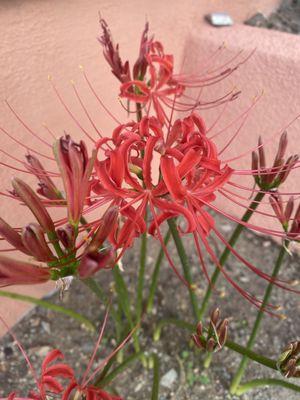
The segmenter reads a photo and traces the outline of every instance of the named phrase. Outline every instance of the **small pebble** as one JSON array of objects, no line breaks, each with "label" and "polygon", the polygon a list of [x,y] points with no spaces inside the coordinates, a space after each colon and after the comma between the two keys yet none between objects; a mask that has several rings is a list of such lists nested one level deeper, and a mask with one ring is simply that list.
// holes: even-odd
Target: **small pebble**
[{"label": "small pebble", "polygon": [[230,26],[233,25],[233,21],[230,15],[226,13],[220,12],[214,12],[216,13],[212,13],[205,16],[205,19],[212,25],[216,27]]},{"label": "small pebble", "polygon": [[49,346],[42,346],[39,348],[37,348],[35,352],[39,357],[43,358],[53,349]]},{"label": "small pebble", "polygon": [[51,333],[51,328],[49,323],[44,321],[42,321],[41,324],[43,330],[50,335]]},{"label": "small pebble", "polygon": [[178,376],[178,375],[175,369],[171,368],[173,369],[169,370],[165,375],[164,374],[161,380],[161,386],[165,387],[166,388],[170,389],[175,381],[177,380]]}]

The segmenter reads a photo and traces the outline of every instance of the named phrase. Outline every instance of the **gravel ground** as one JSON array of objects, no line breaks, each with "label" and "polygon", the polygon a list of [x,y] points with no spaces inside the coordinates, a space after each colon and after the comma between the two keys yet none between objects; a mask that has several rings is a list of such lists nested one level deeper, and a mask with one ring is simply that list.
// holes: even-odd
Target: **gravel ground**
[{"label": "gravel ground", "polygon": [[[160,400],[174,399],[183,400],[210,399],[215,400],[236,399],[228,394],[229,384],[241,358],[230,350],[224,350],[216,355],[209,370],[205,370],[202,365],[203,354],[191,346],[189,333],[170,326],[162,331],[161,342],[153,343],[152,338],[155,323],[162,317],[176,317],[192,321],[186,288],[178,279],[165,261],[162,266],[158,291],[153,315],[144,318],[143,325],[142,346],[148,351],[156,351],[161,362],[160,375],[163,379],[160,389]],[[55,346],[63,350],[67,361],[79,375],[84,369],[90,356],[97,335],[86,330],[75,321],[60,314],[37,307],[32,311],[15,327],[14,331],[26,350],[35,367],[39,366],[46,353]],[[287,343],[298,338],[300,322],[299,301],[297,295],[275,288],[272,298],[272,303],[281,305],[287,318],[283,321],[273,317],[265,316],[264,326],[259,335],[255,350],[267,356],[275,358]],[[222,315],[230,318],[230,338],[244,345],[255,317],[255,310],[223,280],[213,298],[212,307],[218,305],[222,311]],[[25,362],[11,336],[7,334],[0,342],[0,395],[6,395],[13,389],[18,389],[25,395],[32,384],[32,379]],[[279,250],[279,246],[268,239],[257,236],[250,232],[245,232],[239,242],[240,253],[265,271],[270,272]],[[138,362],[127,372],[122,373],[114,382],[115,389],[126,399],[150,399],[152,371],[142,368]],[[92,320],[99,321],[99,316],[104,316],[104,308],[82,283],[75,281],[70,291],[64,295],[63,304],[80,312]],[[263,294],[265,283],[251,273],[231,256],[227,266],[228,272],[246,288],[259,296]],[[239,398],[243,400],[262,400],[299,399],[299,394],[279,387],[255,389]],[[138,251],[135,247],[126,256],[124,261],[125,275],[132,293],[136,285],[136,273],[138,262]],[[200,285],[199,297],[203,294],[204,280],[200,272],[192,241],[186,240],[185,244],[193,269],[194,280]],[[283,279],[299,279],[299,257],[287,255],[282,271]],[[259,365],[251,361],[247,370],[246,379],[276,376],[280,378],[279,374],[264,369]],[[111,351],[115,343],[110,334],[114,329],[110,321],[106,330],[106,337],[99,351],[99,360]],[[151,243],[148,260],[147,277],[151,273],[154,260],[158,250],[157,243]],[[111,272],[103,272],[98,275],[98,280],[104,289],[112,288]],[[218,225],[222,233],[228,236],[233,228],[228,221],[218,218]],[[50,299],[54,303],[61,303],[58,294],[53,294]],[[130,344],[125,350],[128,355],[132,350]],[[169,248],[176,258],[174,250],[170,243]],[[207,262],[210,272],[214,268]]]},{"label": "gravel ground", "polygon": [[285,32],[296,34],[300,34],[300,0],[283,0],[280,6],[276,11],[271,13],[268,17],[264,16],[262,13],[257,13],[245,22],[245,24],[269,29],[273,29]]}]

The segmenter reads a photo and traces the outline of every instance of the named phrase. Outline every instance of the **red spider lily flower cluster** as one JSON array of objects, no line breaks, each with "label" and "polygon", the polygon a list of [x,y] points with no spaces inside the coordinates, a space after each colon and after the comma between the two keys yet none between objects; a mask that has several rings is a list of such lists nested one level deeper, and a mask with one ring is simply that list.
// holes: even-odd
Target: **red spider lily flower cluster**
[{"label": "red spider lily flower cluster", "polygon": [[[103,139],[98,142],[98,147],[107,157],[103,160],[95,162],[96,177],[92,189],[96,193],[119,207],[119,211],[125,220],[122,225],[116,224],[110,235],[111,240],[117,248],[125,249],[131,245],[134,238],[145,232],[147,228],[145,221],[147,206],[151,209],[153,220],[148,229],[150,234],[157,235],[161,242],[160,225],[167,219],[182,215],[188,224],[184,232],[205,238],[213,226],[213,220],[204,208],[205,203],[211,203],[215,198],[215,193],[229,180],[232,170],[227,166],[222,167],[214,143],[207,138],[204,122],[196,113],[192,113],[188,118],[175,121],[170,130],[166,132],[156,117],[143,117],[140,122],[122,126],[115,129],[111,140]],[[157,182],[152,174],[154,167],[154,160],[160,172],[160,176]]]},{"label": "red spider lily flower cluster", "polygon": [[18,397],[16,391],[12,392],[6,399],[2,398],[1,400],[16,400],[20,399],[27,400],[46,400],[51,396],[62,400],[81,399],[108,400],[122,400],[121,397],[112,395],[98,385],[96,386],[91,383],[107,364],[127,343],[131,338],[136,328],[132,330],[118,346],[91,372],[95,359],[96,354],[103,338],[104,333],[108,318],[108,309],[105,314],[102,326],[91,357],[87,367],[81,380],[77,379],[73,369],[67,364],[63,362],[64,356],[60,350],[54,349],[47,354],[42,363],[40,377],[38,377],[25,351],[13,333],[9,329],[4,320],[0,316],[0,319],[7,328],[14,339],[23,355],[34,378],[36,387],[35,390],[31,390],[26,397]]},{"label": "red spider lily flower cluster", "polygon": [[140,45],[140,50],[138,58],[133,67],[132,75],[130,71],[129,61],[123,63],[119,54],[119,46],[114,44],[111,34],[105,21],[101,18],[100,23],[102,30],[102,35],[98,38],[103,48],[104,57],[112,68],[112,72],[122,84],[120,88],[120,97],[138,104],[146,110],[146,114],[149,115],[152,105],[156,114],[157,118],[162,125],[170,121],[165,108],[178,111],[190,111],[199,108],[207,108],[234,100],[239,95],[239,91],[232,91],[221,97],[212,101],[200,101],[200,99],[195,100],[184,93],[186,88],[191,87],[204,88],[202,87],[213,85],[226,77],[242,64],[245,60],[230,68],[220,67],[206,71],[205,69],[199,76],[190,76],[174,73],[174,58],[172,54],[166,54],[163,46],[161,42],[155,41],[153,37],[148,38],[148,31],[149,27],[147,22],[143,32]]},{"label": "red spider lily flower cluster", "polygon": [[[114,74],[121,83],[121,95],[137,104],[137,120],[118,125],[114,130],[111,137],[103,137],[92,120],[77,90],[75,94],[91,124],[100,136],[100,140],[93,140],[87,130],[82,130],[92,142],[94,147],[90,157],[84,142],[76,143],[67,134],[54,142],[54,157],[44,156],[57,162],[59,172],[47,171],[35,155],[27,155],[26,171],[35,175],[39,181],[37,193],[20,179],[14,179],[11,197],[25,204],[31,211],[37,222],[31,223],[24,228],[13,228],[1,219],[0,230],[2,237],[16,249],[44,264],[24,263],[23,276],[21,263],[0,255],[0,285],[43,282],[49,279],[55,280],[69,276],[89,277],[101,269],[114,267],[137,237],[146,232],[158,238],[173,270],[186,283],[173,261],[162,239],[161,225],[169,219],[179,217],[177,229],[181,235],[192,235],[200,265],[209,283],[209,278],[204,260],[205,251],[231,285],[255,306],[260,307],[261,302],[232,279],[225,266],[221,265],[209,242],[209,235],[215,235],[243,265],[267,281],[274,280],[259,267],[254,266],[246,260],[230,245],[217,228],[209,210],[215,211],[258,232],[284,237],[284,233],[249,224],[219,209],[215,204],[216,197],[228,200],[241,207],[248,208],[242,201],[249,199],[241,193],[253,190],[233,181],[243,175],[254,176],[261,192],[271,195],[298,164],[298,156],[292,156],[285,161],[284,157],[287,145],[287,137],[285,133],[281,137],[277,154],[273,166],[267,167],[261,139],[253,155],[253,165],[251,170],[238,170],[233,168],[230,162],[246,154],[228,160],[222,155],[240,132],[241,127],[234,133],[223,148],[219,149],[215,141],[220,132],[210,133],[211,127],[207,128],[203,119],[195,110],[201,106],[198,99],[192,99],[185,94],[188,87],[203,87],[217,82],[232,73],[243,61],[230,68],[212,67],[199,76],[191,76],[173,73],[173,56],[166,54],[161,43],[149,38],[147,24],[142,35],[139,55],[131,73],[128,62],[123,63],[105,22],[101,19],[103,34],[99,40],[104,49],[104,55]],[[47,208],[67,206],[67,217],[57,221],[53,220]],[[104,215],[91,222],[85,222],[85,215],[105,204],[107,209]],[[81,125],[68,108],[57,89],[53,86],[55,92],[69,114],[81,129]],[[173,119],[175,110],[190,111],[184,118]],[[62,178],[64,192],[54,184],[53,178]],[[99,102],[104,105],[84,74],[86,81]],[[277,280],[273,283],[282,288],[286,287],[281,281]],[[232,95],[223,98],[222,102],[227,102],[236,96]],[[149,210],[152,219],[149,225],[146,216]],[[149,116],[153,103],[155,116]],[[190,104],[184,103],[183,98],[189,98]],[[263,216],[271,217],[275,216],[261,212]],[[9,106],[18,119],[22,121],[13,109]],[[245,119],[252,106],[244,114]],[[212,104],[219,105],[218,99]]]},{"label": "red spider lily flower cluster", "polygon": [[[109,238],[116,248],[121,250],[119,257],[132,245],[134,239],[146,231],[159,239],[169,261],[176,274],[183,280],[164,245],[160,229],[161,224],[171,218],[182,216],[186,223],[185,229],[178,225],[179,234],[192,234],[202,270],[209,281],[203,255],[202,244],[212,260],[217,265],[230,284],[252,303],[259,307],[260,301],[239,286],[219,263],[208,241],[208,235],[213,232],[232,252],[240,260],[251,270],[270,282],[272,278],[260,269],[248,262],[231,247],[216,228],[212,216],[207,212],[207,207],[214,209],[213,203],[217,196],[231,184],[230,180],[235,171],[220,159],[218,150],[214,142],[208,137],[204,121],[196,112],[185,118],[176,120],[168,130],[156,117],[143,117],[140,121],[118,126],[114,131],[111,139],[105,138],[99,140],[97,145],[99,152],[106,157],[95,162],[95,174],[92,189],[101,199],[101,205],[105,200],[111,205],[118,206],[121,219],[117,220]],[[145,223],[147,208],[149,208],[153,219],[148,227]],[[159,177],[155,180],[153,171],[156,165]],[[275,282],[279,287],[285,287],[279,282]],[[281,181],[276,180],[277,187]],[[252,226],[253,230],[260,228]]]},{"label": "red spider lily flower cluster", "polygon": [[197,324],[196,333],[192,335],[192,339],[197,347],[201,349],[205,350],[209,352],[217,352],[221,350],[224,346],[226,342],[228,334],[228,326],[229,322],[228,319],[220,319],[220,312],[219,308],[217,308],[211,312],[209,327],[206,330],[206,335],[204,332],[203,325],[201,321]]},{"label": "red spider lily flower cluster", "polygon": [[270,203],[278,220],[281,224],[283,228],[286,233],[286,239],[295,241],[299,241],[300,235],[300,206],[299,204],[292,219],[292,216],[294,208],[294,199],[292,195],[285,205],[281,195],[277,193],[272,195],[270,198]]},{"label": "red spider lily flower cluster", "polygon": [[257,171],[255,175],[255,181],[258,186],[263,190],[272,190],[278,188],[278,186],[285,182],[290,172],[298,162],[299,156],[297,155],[291,155],[285,162],[284,157],[286,152],[288,141],[286,131],[281,136],[279,141],[278,150],[272,167],[267,167],[265,154],[261,137],[259,138],[258,145],[258,152],[252,152],[252,167],[253,171]]},{"label": "red spider lily flower cluster", "polygon": [[299,365],[300,357],[299,358],[300,352],[300,341],[295,341],[290,343],[289,343],[283,351],[279,358],[277,362],[277,367],[278,369],[284,377],[289,378],[291,377],[298,378],[300,377],[300,369]]},{"label": "red spider lily flower cluster", "polygon": [[[37,193],[27,184],[19,178],[14,178],[12,182],[13,187],[12,198],[20,201],[29,208],[37,221],[20,228],[13,228],[4,220],[0,217],[0,234],[13,248],[34,259],[38,263],[19,261],[0,254],[0,287],[15,284],[29,284],[42,283],[51,279],[55,280],[68,276],[77,275],[81,278],[85,278],[104,268],[112,268],[115,255],[111,248],[104,248],[103,244],[109,233],[108,228],[116,216],[116,212],[114,208],[108,210],[92,227],[88,227],[89,232],[82,237],[78,228],[79,221],[82,217],[84,205],[89,203],[89,197],[91,181],[90,177],[93,169],[95,154],[89,159],[84,142],[77,144],[68,135],[58,140],[53,146],[66,195],[66,199],[51,179],[51,173],[45,170],[39,160],[34,156],[30,155],[26,156],[28,163],[27,168],[38,178],[39,182]],[[62,206],[66,205],[68,210],[68,218],[55,222],[46,208],[54,205]]]}]

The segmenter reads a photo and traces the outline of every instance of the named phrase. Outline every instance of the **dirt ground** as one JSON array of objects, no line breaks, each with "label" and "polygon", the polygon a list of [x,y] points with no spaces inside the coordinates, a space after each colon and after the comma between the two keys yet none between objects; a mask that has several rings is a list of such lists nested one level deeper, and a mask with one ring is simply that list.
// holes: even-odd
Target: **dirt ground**
[{"label": "dirt ground", "polygon": [[[176,317],[192,322],[187,290],[174,274],[165,260],[161,268],[160,281],[153,315],[144,318],[141,345],[149,352],[157,352],[161,363],[160,376],[166,380],[165,374],[173,375],[173,382],[166,383],[168,387],[160,386],[160,400],[174,399],[183,400],[209,399],[213,400],[236,399],[228,394],[229,385],[240,360],[240,356],[226,349],[216,355],[209,370],[205,370],[202,365],[203,355],[192,346],[189,333],[170,326],[162,331],[161,342],[153,343],[152,337],[154,326],[162,317]],[[39,366],[47,351],[56,346],[64,352],[67,362],[79,373],[84,370],[90,356],[96,336],[87,331],[75,321],[60,314],[37,307],[32,311],[15,327],[14,331],[26,350],[34,366]],[[259,335],[255,350],[264,355],[275,358],[289,341],[299,339],[300,313],[299,296],[276,288],[273,293],[272,304],[280,304],[287,318],[282,320],[265,315],[264,325]],[[230,326],[229,337],[241,344],[245,344],[256,313],[248,303],[222,279],[219,285],[220,294],[215,292],[211,306],[220,306],[223,315],[230,318]],[[14,389],[26,394],[29,387],[33,387],[33,382],[24,360],[11,336],[7,334],[0,342],[0,395],[4,396]],[[259,237],[250,232],[244,232],[239,243],[240,253],[266,272],[270,272],[280,247],[267,238]],[[137,363],[129,370],[119,375],[114,384],[118,392],[127,400],[137,399],[141,400],[150,398],[153,371],[141,368],[141,364]],[[104,314],[104,307],[88,289],[80,282],[74,282],[69,292],[64,296],[63,304],[79,312],[97,322]],[[247,289],[259,296],[263,295],[265,284],[231,256],[226,267],[228,272]],[[299,399],[299,394],[279,387],[266,388],[251,391],[239,398],[243,400],[264,400]],[[125,276],[134,297],[138,260],[138,244],[127,254],[124,261]],[[185,246],[193,267],[194,281],[200,286],[199,297],[203,294],[205,281],[199,270],[198,260],[194,250],[193,240],[185,240]],[[299,278],[299,257],[287,255],[281,274],[286,280]],[[264,368],[251,361],[247,370],[246,379],[275,376],[280,379],[280,374]],[[100,359],[110,352],[115,342],[110,336],[113,328],[111,322],[107,328],[104,342],[98,353]],[[151,242],[147,265],[147,277],[150,276],[158,249],[156,242]],[[98,280],[104,290],[108,290],[112,283],[111,273],[107,271],[98,274]],[[232,229],[232,224],[218,217],[218,226],[222,233],[228,237]],[[59,304],[60,300],[57,292],[49,300]],[[176,261],[175,250],[170,242],[169,247]],[[130,344],[126,350],[126,354],[130,354],[132,348]],[[207,260],[208,267],[211,272],[214,268]]]}]

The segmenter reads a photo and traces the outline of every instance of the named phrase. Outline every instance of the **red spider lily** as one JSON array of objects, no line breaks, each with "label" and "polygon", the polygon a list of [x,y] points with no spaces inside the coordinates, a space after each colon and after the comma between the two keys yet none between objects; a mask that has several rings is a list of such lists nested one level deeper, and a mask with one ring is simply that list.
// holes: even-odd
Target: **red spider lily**
[{"label": "red spider lily", "polygon": [[[164,54],[162,45],[158,42],[153,42],[150,47],[150,52],[145,57],[147,61],[150,75],[149,83],[144,82],[139,80],[129,81],[122,84],[120,90],[120,96],[128,99],[137,103],[148,104],[149,109],[152,103],[157,116],[157,117],[161,124],[166,123],[166,115],[161,103],[167,103],[167,99],[172,96],[176,98],[181,96],[184,90],[184,87],[172,81],[173,67],[173,56]],[[159,55],[156,54],[157,47],[159,50]]]},{"label": "red spider lily", "polygon": [[277,193],[272,195],[270,198],[270,203],[274,211],[276,216],[283,227],[286,234],[286,238],[290,240],[299,241],[300,235],[300,204],[297,208],[294,214],[294,217],[292,218],[294,207],[294,199],[292,195],[286,204],[284,204],[283,200],[279,193]]},{"label": "red spider lily", "polygon": [[31,188],[30,186],[18,178],[13,178],[12,183],[15,193],[25,204],[32,212],[41,226],[47,233],[51,233],[55,232],[54,224],[48,212],[40,199]]},{"label": "red spider lily", "polygon": [[115,263],[115,253],[111,250],[104,249],[100,251],[89,252],[82,257],[80,263],[78,267],[78,273],[80,277],[84,279],[93,275],[97,272],[102,269],[110,269],[114,267]]},{"label": "red spider lily", "polygon": [[[172,268],[179,274],[162,240],[160,228],[164,221],[177,216],[183,216],[187,227],[177,226],[181,234],[192,234],[203,271],[207,275],[202,253],[204,249],[230,283],[250,301],[257,305],[259,301],[242,289],[232,280],[224,267],[220,265],[208,241],[209,234],[215,235],[247,267],[263,278],[269,280],[269,276],[245,260],[230,245],[216,228],[212,217],[207,211],[212,210],[224,215],[232,220],[259,232],[280,237],[284,236],[283,232],[247,223],[219,208],[214,202],[217,197],[233,203],[240,208],[248,209],[248,193],[263,192],[270,196],[269,178],[275,180],[277,185],[283,181],[291,170],[299,166],[296,156],[282,162],[286,145],[286,137],[282,137],[274,165],[268,169],[262,152],[263,142],[252,150],[259,150],[259,160],[254,159],[253,168],[249,170],[238,170],[231,167],[231,162],[248,154],[249,150],[227,161],[222,155],[238,135],[254,103],[234,121],[243,121],[220,151],[214,140],[227,129],[232,127],[233,122],[219,132],[208,133],[216,126],[218,120],[207,130],[202,118],[193,112],[184,119],[172,120],[174,111],[190,111],[206,104],[186,95],[184,89],[188,87],[205,87],[216,83],[234,71],[239,64],[231,68],[208,66],[198,77],[173,73],[173,56],[164,53],[163,45],[148,38],[148,26],[142,35],[139,57],[131,79],[128,65],[120,60],[118,47],[114,45],[106,24],[101,21],[104,34],[101,40],[105,55],[114,73],[122,83],[125,96],[138,103],[145,105],[146,116],[137,123],[120,124],[106,107],[84,74],[89,87],[102,107],[119,123],[111,138],[101,136],[96,149],[103,154],[95,162],[94,170],[91,175],[93,155],[89,160],[84,143],[77,145],[67,136],[56,142],[56,154],[66,193],[66,199],[54,199],[57,192],[47,177],[60,175],[46,172],[41,166],[29,161],[31,168],[28,172],[34,173],[38,178],[43,190],[40,194],[48,199],[42,199],[34,194],[23,184],[18,183],[15,191],[21,200],[30,208],[45,232],[52,231],[58,238],[50,240],[50,244],[62,243],[64,250],[57,254],[62,271],[55,278],[76,273],[82,259],[83,276],[102,267],[103,253],[88,250],[102,218],[77,228],[81,216],[105,204],[118,210],[118,218],[113,219],[108,236],[114,249],[120,249],[118,260],[138,236],[147,231],[156,236],[161,242]],[[68,205],[69,221],[74,228],[73,232],[61,227],[67,222],[65,218],[55,223],[49,220],[46,206]],[[254,189],[234,181],[234,176],[240,179],[242,175],[256,176],[260,183],[269,183],[264,188]],[[60,100],[77,126],[95,143],[93,139],[67,106],[55,88]],[[75,88],[75,93],[85,114],[95,130],[99,134],[97,126],[92,120]],[[208,104],[207,107],[226,102],[235,98],[236,94],[232,93]],[[42,141],[20,118],[16,113],[12,110],[27,131]],[[150,209],[153,220],[149,227],[145,221],[147,209]],[[76,242],[78,232],[82,233],[84,229],[89,229],[87,236]],[[154,159],[158,160],[158,181],[154,177]],[[74,262],[70,268],[65,258],[74,253]],[[275,218],[271,214],[257,210],[257,213],[267,218]],[[158,116],[150,117],[150,101]],[[9,240],[18,240],[12,233]],[[167,116],[167,108],[171,109],[171,115]],[[101,232],[99,246],[103,246]],[[277,280],[276,285],[283,287]],[[89,193],[91,187],[93,194]]]},{"label": "red spider lily", "polygon": [[88,376],[91,371],[97,351],[101,343],[108,318],[108,309],[105,314],[103,323],[91,357],[82,379],[80,382],[76,379],[73,369],[68,364],[57,361],[64,359],[63,354],[57,349],[50,351],[45,358],[42,364],[40,377],[37,377],[36,373],[24,349],[15,336],[11,331],[0,315],[0,319],[13,337],[24,357],[34,377],[36,385],[36,389],[29,392],[28,397],[17,397],[16,391],[12,392],[7,398],[1,398],[0,400],[16,400],[20,399],[27,400],[46,400],[50,396],[54,396],[62,400],[70,400],[73,398],[103,400],[123,400],[118,396],[114,396],[105,391],[102,387],[97,387],[90,383],[105,366],[126,344],[131,338],[136,329],[133,329],[127,336],[100,364],[94,368],[93,372]]},{"label": "red spider lily", "polygon": [[26,157],[28,164],[27,168],[36,176],[39,181],[39,188],[37,189],[37,193],[51,200],[60,199],[63,197],[53,182],[51,178],[37,157],[30,154],[31,155],[26,155]]},{"label": "red spider lily", "polygon": [[[274,193],[269,199],[271,205],[279,221],[282,225],[285,231],[289,230],[288,229],[294,206],[294,200],[292,196],[291,196],[286,204],[284,204],[282,199],[280,195],[278,193]],[[300,210],[296,214],[296,216],[295,221],[297,218],[297,214],[300,214]]]},{"label": "red spider lily", "polygon": [[[178,227],[182,235],[190,233],[194,236],[195,245],[204,274],[208,278],[201,243],[213,262],[217,264],[228,282],[255,306],[260,307],[260,301],[239,286],[219,263],[208,241],[208,235],[213,233],[230,249],[234,256],[248,268],[269,282],[272,277],[250,263],[234,250],[216,228],[212,216],[207,212],[208,207],[220,212],[214,205],[216,197],[222,194],[226,195],[227,187],[231,185],[231,178],[237,172],[220,159],[220,154],[215,143],[208,138],[204,121],[199,115],[193,113],[182,120],[176,120],[166,133],[159,120],[154,117],[144,117],[140,122],[121,125],[114,130],[111,140],[103,139],[99,140],[98,147],[105,155],[104,160],[95,162],[96,173],[99,180],[93,183],[93,190],[104,200],[118,206],[124,222],[119,222],[109,238],[116,248],[122,248],[119,258],[123,255],[124,251],[132,245],[133,240],[148,229],[149,233],[158,237],[175,272],[182,278],[163,243],[159,227],[166,219],[183,216],[187,223],[185,231]],[[272,174],[275,178],[277,187],[282,181],[278,176],[291,170],[290,165],[278,160],[283,160],[285,148],[282,138]],[[159,182],[154,181],[152,171],[155,159],[159,165]],[[147,227],[145,223],[146,208],[149,207],[154,221]],[[282,236],[282,232],[269,231],[249,224],[252,229]],[[266,168],[261,174],[270,173],[270,169]],[[286,287],[278,281],[274,283],[281,287]]]},{"label": "red spider lily", "polygon": [[38,284],[46,282],[51,279],[51,273],[50,268],[45,267],[41,267],[37,265],[30,263],[16,260],[0,255],[0,287],[14,285],[25,285]]},{"label": "red spider lily", "polygon": [[[7,285],[44,282],[50,279],[56,280],[71,275],[78,275],[81,279],[90,276],[101,269],[111,268],[115,255],[110,249],[103,249],[99,251],[110,232],[114,227],[117,211],[112,208],[101,218],[88,227],[88,237],[80,238],[78,227],[85,203],[90,203],[87,199],[90,186],[89,181],[93,165],[93,157],[89,159],[83,141],[78,145],[72,141],[70,137],[66,136],[55,143],[55,150],[67,196],[65,201],[60,191],[53,183],[51,179],[52,173],[45,170],[37,157],[27,156],[28,168],[39,180],[40,184],[37,191],[47,199],[40,198],[23,180],[17,178],[13,179],[13,198],[22,201],[31,211],[39,223],[31,223],[22,228],[13,228],[0,217],[0,235],[13,247],[2,251],[11,251],[18,250],[38,261],[45,262],[45,266],[14,260],[6,257],[2,257],[0,280],[0,285]],[[70,223],[65,226],[61,226],[66,220],[54,222],[46,208],[50,206],[65,206],[67,204]],[[44,238],[46,233],[48,241]],[[84,246],[83,251],[79,250]]]},{"label": "red spider lily", "polygon": [[277,153],[274,160],[273,166],[270,168],[266,168],[266,159],[261,137],[259,138],[258,145],[258,153],[252,151],[252,167],[253,171],[258,171],[255,175],[255,181],[258,186],[263,190],[271,190],[278,187],[280,185],[285,182],[290,172],[297,163],[299,157],[296,155],[290,156],[285,162],[284,158],[287,147],[287,133],[285,132],[281,135],[280,139]]},{"label": "red spider lily", "polygon": [[122,84],[120,90],[120,96],[134,102],[147,107],[147,114],[148,116],[152,104],[158,119],[162,124],[170,121],[164,108],[169,108],[173,111],[189,111],[199,108],[209,108],[213,106],[222,104],[233,100],[238,96],[239,92],[232,91],[221,97],[212,101],[200,101],[200,94],[198,99],[194,99],[184,94],[186,87],[197,87],[201,88],[212,85],[223,79],[234,71],[242,62],[231,68],[224,68],[222,71],[222,66],[215,68],[206,68],[200,76],[192,77],[188,75],[180,74],[174,74],[173,69],[174,62],[173,55],[165,54],[163,46],[160,42],[153,40],[153,37],[148,38],[148,31],[149,27],[147,23],[142,35],[140,47],[140,54],[133,68],[133,79],[131,79],[130,70],[128,61],[123,65],[119,55],[119,47],[113,45],[112,38],[106,22],[101,18],[100,23],[103,33],[99,40],[103,47],[104,51],[104,57],[112,68],[112,72],[119,80]]},{"label": "red spider lily", "polygon": [[38,382],[38,392],[34,391],[29,392],[29,397],[38,400],[43,400],[47,398],[47,392],[54,394],[61,394],[64,392],[64,388],[58,379],[67,379],[72,381],[74,378],[74,373],[73,369],[66,364],[62,363],[56,363],[52,365],[48,365],[54,363],[59,359],[63,359],[64,357],[60,351],[56,349],[48,353],[43,362],[42,365],[41,375]]},{"label": "red spider lily", "polygon": [[102,31],[102,36],[98,37],[98,39],[103,48],[103,53],[106,60],[111,67],[112,72],[121,82],[125,82],[130,80],[129,62],[127,61],[123,64],[120,57],[119,52],[119,45],[114,45],[111,33],[105,20],[100,18],[100,23]]},{"label": "red spider lily", "polygon": [[90,185],[89,181],[93,166],[95,156],[95,152],[93,153],[92,158],[88,158],[87,150],[84,142],[82,141],[78,144],[72,141],[71,136],[67,135],[59,139],[54,146],[54,152],[61,174],[66,194],[69,222],[73,225],[77,226],[80,219],[85,201],[89,191]]}]

